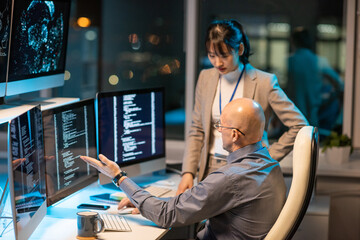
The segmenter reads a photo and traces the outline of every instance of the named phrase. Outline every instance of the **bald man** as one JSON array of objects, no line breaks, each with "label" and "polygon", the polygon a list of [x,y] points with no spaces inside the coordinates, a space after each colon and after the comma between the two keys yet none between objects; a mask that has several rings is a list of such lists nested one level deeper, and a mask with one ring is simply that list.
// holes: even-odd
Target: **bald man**
[{"label": "bald man", "polygon": [[138,186],[130,179],[125,176],[121,176],[121,170],[115,162],[108,160],[104,155],[99,155],[101,162],[93,158],[82,156],[81,158],[108,176],[115,179],[116,184],[125,192],[134,206],[138,208],[143,216],[151,220],[161,227],[171,227],[188,225],[207,219],[205,226],[196,236],[200,239],[261,239],[265,237],[279,215],[285,201],[285,185],[282,173],[278,162],[270,157],[268,150],[262,146],[261,142],[265,121],[264,113],[260,105],[251,99],[242,98],[231,101],[224,109],[219,122],[215,127],[221,132],[223,141],[223,148],[229,152],[226,165],[213,172],[197,185],[175,197],[166,199],[161,199],[153,196]]}]

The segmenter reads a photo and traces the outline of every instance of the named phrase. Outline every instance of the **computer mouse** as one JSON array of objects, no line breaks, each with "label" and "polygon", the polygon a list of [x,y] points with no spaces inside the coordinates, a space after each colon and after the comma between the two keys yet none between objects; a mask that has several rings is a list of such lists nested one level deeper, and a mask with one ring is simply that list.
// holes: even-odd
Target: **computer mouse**
[{"label": "computer mouse", "polygon": [[128,208],[123,208],[119,210],[118,209],[118,214],[122,214],[120,215],[125,214],[131,214],[132,212],[135,208],[131,207],[126,207]]},{"label": "computer mouse", "polygon": [[163,186],[166,187],[170,187],[175,186],[175,182],[171,180],[161,180],[156,182],[155,181],[155,185]]}]

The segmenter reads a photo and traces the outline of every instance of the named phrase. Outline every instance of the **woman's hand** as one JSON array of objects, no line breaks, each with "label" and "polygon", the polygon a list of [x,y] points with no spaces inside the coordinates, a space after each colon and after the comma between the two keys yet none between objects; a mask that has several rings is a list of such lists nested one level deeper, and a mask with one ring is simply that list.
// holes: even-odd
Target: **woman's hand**
[{"label": "woman's hand", "polygon": [[184,191],[193,187],[193,175],[190,173],[185,173],[182,177],[182,178],[179,184],[176,194],[177,195],[182,194],[180,193],[186,192]]}]

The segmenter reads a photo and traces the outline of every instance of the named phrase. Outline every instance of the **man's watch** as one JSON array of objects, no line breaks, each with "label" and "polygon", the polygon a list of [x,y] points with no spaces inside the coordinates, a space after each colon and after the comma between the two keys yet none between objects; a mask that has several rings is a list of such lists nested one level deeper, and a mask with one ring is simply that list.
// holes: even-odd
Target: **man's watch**
[{"label": "man's watch", "polygon": [[126,176],[127,176],[127,173],[125,171],[121,171],[120,173],[115,176],[112,180],[114,184],[118,187],[119,187],[118,181],[119,181],[121,177]]}]

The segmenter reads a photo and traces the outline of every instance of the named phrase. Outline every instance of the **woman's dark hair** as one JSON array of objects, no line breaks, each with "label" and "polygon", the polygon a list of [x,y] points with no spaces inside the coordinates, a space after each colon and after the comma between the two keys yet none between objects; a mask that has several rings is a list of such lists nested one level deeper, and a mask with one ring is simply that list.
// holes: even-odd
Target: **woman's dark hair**
[{"label": "woman's dark hair", "polygon": [[212,43],[217,52],[221,54],[225,54],[221,45],[224,42],[228,51],[237,50],[238,52],[241,42],[244,46],[244,52],[239,58],[242,63],[245,64],[249,63],[250,49],[250,44],[248,38],[243,29],[243,27],[240,23],[235,20],[214,20],[210,25],[207,30],[205,42],[207,52],[210,48],[210,44]]}]

